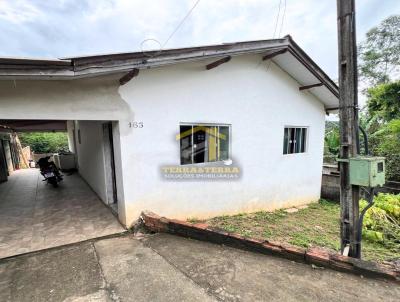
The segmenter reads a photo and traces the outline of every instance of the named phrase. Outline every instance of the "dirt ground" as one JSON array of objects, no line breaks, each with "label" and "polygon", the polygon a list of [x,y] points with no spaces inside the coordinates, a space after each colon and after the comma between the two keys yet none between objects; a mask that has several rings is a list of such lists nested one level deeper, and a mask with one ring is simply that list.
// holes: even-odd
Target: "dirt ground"
[{"label": "dirt ground", "polygon": [[341,273],[327,269],[315,269],[308,265],[274,257],[239,250],[220,245],[197,241],[165,234],[156,234],[139,239],[130,235],[107,239],[102,239],[16,257],[0,261],[0,301],[192,301],[350,301],[400,301],[400,285],[390,282]]}]

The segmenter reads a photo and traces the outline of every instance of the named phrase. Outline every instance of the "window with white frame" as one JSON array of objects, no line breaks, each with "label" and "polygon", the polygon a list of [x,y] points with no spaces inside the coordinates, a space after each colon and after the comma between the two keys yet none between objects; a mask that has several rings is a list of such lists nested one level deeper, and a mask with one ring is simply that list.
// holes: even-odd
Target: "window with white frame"
[{"label": "window with white frame", "polygon": [[303,153],[306,152],[307,144],[307,128],[305,127],[285,127],[284,130],[283,150],[283,154]]},{"label": "window with white frame", "polygon": [[180,133],[179,137],[180,143],[180,151],[181,165],[201,163],[224,161],[230,159],[230,125],[206,124],[180,124]]}]

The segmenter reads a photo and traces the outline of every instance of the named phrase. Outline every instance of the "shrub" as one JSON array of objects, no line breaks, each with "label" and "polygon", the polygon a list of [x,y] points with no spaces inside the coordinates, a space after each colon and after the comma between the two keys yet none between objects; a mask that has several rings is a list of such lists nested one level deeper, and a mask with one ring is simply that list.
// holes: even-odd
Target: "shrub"
[{"label": "shrub", "polygon": [[32,151],[36,153],[53,153],[57,152],[68,151],[68,142],[67,133],[63,132],[33,132],[31,133],[19,133],[18,135],[20,139],[21,143],[23,147],[30,146]]},{"label": "shrub", "polygon": [[[393,194],[379,193],[374,199],[374,205],[369,209],[367,211],[364,217],[363,226],[363,238],[372,242],[377,242],[388,248],[400,251],[400,194],[397,195]],[[364,200],[360,200],[360,210],[364,209],[368,203]]]}]

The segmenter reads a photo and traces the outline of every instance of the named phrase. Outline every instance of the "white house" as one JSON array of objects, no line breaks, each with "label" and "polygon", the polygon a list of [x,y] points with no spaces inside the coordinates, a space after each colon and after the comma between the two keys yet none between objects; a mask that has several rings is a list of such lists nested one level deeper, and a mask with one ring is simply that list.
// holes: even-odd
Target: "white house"
[{"label": "white house", "polygon": [[158,214],[174,218],[201,217],[299,205],[318,200],[320,196],[325,113],[338,108],[338,87],[304,52],[289,36],[278,39],[176,49],[69,58],[56,60],[0,58],[0,120],[12,122],[31,120],[46,122],[66,121],[70,141],[70,147],[76,154],[79,173],[105,203],[118,209],[118,217],[123,224],[130,226],[143,210],[150,210]]}]

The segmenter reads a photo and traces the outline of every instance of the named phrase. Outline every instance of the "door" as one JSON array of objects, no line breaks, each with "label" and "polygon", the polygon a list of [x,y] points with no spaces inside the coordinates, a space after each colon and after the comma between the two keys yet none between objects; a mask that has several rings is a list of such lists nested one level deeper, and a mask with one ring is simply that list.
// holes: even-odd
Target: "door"
[{"label": "door", "polygon": [[106,181],[107,203],[110,205],[117,205],[117,191],[115,169],[114,153],[113,140],[113,129],[112,122],[108,122],[103,124],[103,139],[104,157],[105,163]]}]

